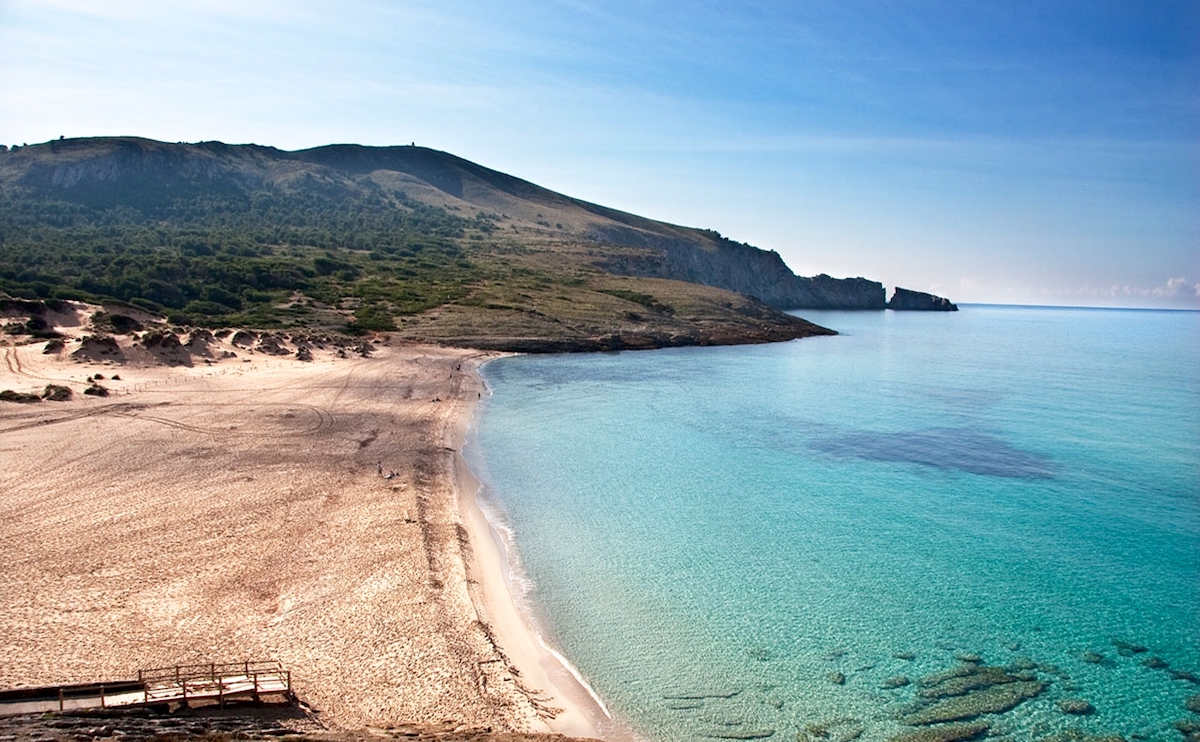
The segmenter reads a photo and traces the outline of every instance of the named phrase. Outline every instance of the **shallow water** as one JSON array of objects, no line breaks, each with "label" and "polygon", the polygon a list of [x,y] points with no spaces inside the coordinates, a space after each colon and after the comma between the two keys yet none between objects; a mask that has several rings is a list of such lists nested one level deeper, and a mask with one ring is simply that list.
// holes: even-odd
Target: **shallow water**
[{"label": "shallow water", "polygon": [[[485,484],[484,503],[516,542],[515,576],[542,633],[576,665],[613,712],[651,740],[767,734],[780,741],[825,724],[832,740],[862,729],[862,740],[882,740],[908,729],[897,718],[919,700],[919,684],[884,689],[889,677],[918,678],[957,666],[965,652],[992,666],[1034,661],[1045,692],[1005,713],[985,715],[993,733],[1033,739],[1070,728],[1177,741],[1172,722],[1191,716],[1182,705],[1200,686],[1170,674],[1200,669],[1200,313],[1016,308],[970,306],[955,314],[806,312],[802,315],[843,334],[775,345],[501,359],[484,368],[492,394],[481,410],[467,456]],[[1097,711],[1083,718],[1062,713],[1054,702],[1067,698],[1087,699]],[[1151,655],[1168,662],[1168,669],[1144,666]]]}]

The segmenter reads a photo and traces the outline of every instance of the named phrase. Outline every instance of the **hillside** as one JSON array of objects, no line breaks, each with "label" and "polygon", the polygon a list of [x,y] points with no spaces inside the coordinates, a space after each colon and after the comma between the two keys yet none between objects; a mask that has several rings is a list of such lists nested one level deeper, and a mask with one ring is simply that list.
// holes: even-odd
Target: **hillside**
[{"label": "hillside", "polygon": [[0,153],[0,291],[19,297],[129,303],[182,324],[396,331],[409,339],[501,349],[558,350],[771,341],[823,331],[778,310],[782,308],[884,308],[883,287],[867,279],[796,278],[776,254],[728,240],[714,232],[670,225],[580,201],[426,147],[334,145],[292,152],[254,145],[172,144],[133,138],[57,140]]}]

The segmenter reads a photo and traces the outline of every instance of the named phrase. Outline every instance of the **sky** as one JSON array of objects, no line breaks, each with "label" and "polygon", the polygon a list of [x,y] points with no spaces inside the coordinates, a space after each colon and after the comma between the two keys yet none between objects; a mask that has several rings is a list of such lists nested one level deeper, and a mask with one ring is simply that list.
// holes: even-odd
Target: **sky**
[{"label": "sky", "polygon": [[217,140],[297,149],[338,142],[431,146],[575,197],[673,223],[717,230],[729,238],[774,250],[800,275],[861,276],[966,302],[1065,305],[1200,308],[1200,0],[871,0],[605,0],[344,0],[336,3],[305,0],[0,0],[0,144],[34,143],[64,136],[136,135],[167,141]]}]

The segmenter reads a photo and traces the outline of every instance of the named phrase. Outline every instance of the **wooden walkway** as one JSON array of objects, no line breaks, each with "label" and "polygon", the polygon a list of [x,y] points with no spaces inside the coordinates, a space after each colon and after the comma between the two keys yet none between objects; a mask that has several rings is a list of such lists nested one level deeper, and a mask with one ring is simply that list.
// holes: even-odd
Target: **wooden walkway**
[{"label": "wooden walkway", "polygon": [[291,674],[277,661],[220,664],[188,665],[141,670],[136,680],[6,691],[0,691],[0,716],[55,711],[132,707],[175,704],[186,705],[197,701],[216,702],[222,706],[228,701],[237,700],[261,701],[263,696],[280,695],[291,701],[296,700],[291,685]]}]

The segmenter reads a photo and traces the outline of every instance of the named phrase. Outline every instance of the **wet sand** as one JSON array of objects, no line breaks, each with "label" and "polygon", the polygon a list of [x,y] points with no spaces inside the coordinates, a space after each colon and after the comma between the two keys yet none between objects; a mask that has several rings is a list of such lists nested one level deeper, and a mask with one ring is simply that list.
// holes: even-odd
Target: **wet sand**
[{"label": "wet sand", "polygon": [[[599,736],[587,697],[524,628],[504,584],[499,552],[474,501],[474,484],[458,452],[472,411],[484,388],[475,370],[486,354],[419,346],[378,347],[370,358],[316,352],[312,363],[255,354],[187,367],[78,362],[64,354],[42,355],[43,343],[1,347],[0,388],[37,392],[47,383],[67,382],[75,393],[71,402],[0,403],[0,545],[6,577],[0,584],[0,688],[130,678],[140,669],[178,664],[277,659],[292,671],[297,692],[330,728],[352,729],[397,724],[453,724],[468,728]],[[85,377],[100,372],[110,397],[84,397]]]}]

